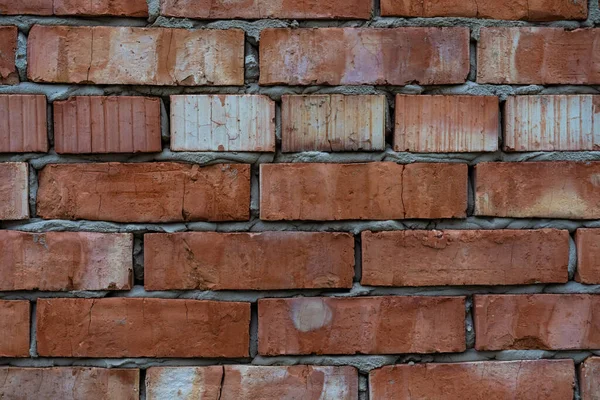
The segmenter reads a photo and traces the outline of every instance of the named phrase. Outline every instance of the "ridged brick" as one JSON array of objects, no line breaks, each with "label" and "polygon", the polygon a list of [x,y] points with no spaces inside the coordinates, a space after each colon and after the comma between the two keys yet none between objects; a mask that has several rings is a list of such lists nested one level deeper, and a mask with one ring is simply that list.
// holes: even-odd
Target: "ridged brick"
[{"label": "ridged brick", "polygon": [[219,164],[205,167],[189,164],[156,162],[152,163],[99,163],[77,164],[50,164],[39,173],[39,188],[37,194],[37,212],[43,219],[81,219],[123,222],[165,222],[188,221],[226,221],[245,220],[249,219],[250,193],[250,166],[246,164]]},{"label": "ridged brick", "polygon": [[262,355],[323,354],[382,354],[415,353],[460,352],[465,351],[465,297],[402,297],[321,298],[261,299],[258,303],[258,352]]},{"label": "ridged brick", "polygon": [[422,95],[416,96],[396,95],[394,147],[394,151],[424,152],[492,152],[498,150],[499,116],[499,105],[497,96],[470,96]]},{"label": "ridged brick", "polygon": [[0,153],[35,152],[48,152],[47,127],[47,104],[45,95],[0,95]]},{"label": "ridged brick", "polygon": [[370,399],[395,399],[399,400],[422,399],[508,399],[534,400],[538,399],[559,400],[572,400],[574,393],[574,364],[572,360],[535,360],[531,361],[518,361],[468,362],[470,363],[400,365],[388,366],[372,371],[369,376]]},{"label": "ridged brick", "polygon": [[136,298],[64,299],[38,299],[36,316],[37,322],[37,351],[41,356],[64,357],[176,357],[180,358],[201,357],[248,357],[249,342],[250,304],[246,303],[191,300]]},{"label": "ridged brick", "polygon": [[559,151],[600,150],[600,96],[582,95],[549,95],[547,96],[523,96],[509,97],[505,103],[504,124],[504,147],[506,151]]},{"label": "ridged brick", "polygon": [[115,16],[144,17],[148,17],[148,8],[146,0],[128,0],[124,1],[104,0],[93,0],[95,1],[84,0],[0,0],[0,14],[11,15],[25,14],[36,15],[54,15],[99,16]]},{"label": "ridged brick", "polygon": [[476,336],[475,348],[482,351],[520,349],[564,350],[585,349],[595,349],[600,347],[600,296],[580,294],[534,294],[530,295],[474,295],[474,317]]},{"label": "ridged brick", "polygon": [[579,373],[579,385],[581,400],[596,400],[600,399],[600,357],[590,357],[583,362],[580,366]]},{"label": "ridged brick", "polygon": [[29,357],[30,335],[30,305],[29,301],[13,300],[0,300],[0,357]]},{"label": "ridged brick", "polygon": [[14,231],[0,231],[0,291],[21,290],[63,291],[72,290],[130,290],[132,285],[133,263],[133,235],[116,233],[66,232],[31,233]]},{"label": "ridged brick", "polygon": [[477,83],[510,84],[600,84],[600,52],[597,47],[600,42],[600,29],[588,29],[566,30],[562,28],[536,27],[507,28],[502,27],[485,27],[481,29],[477,53]]},{"label": "ridged brick", "polygon": [[591,229],[581,228],[576,230],[575,238],[577,253],[577,270],[574,278],[579,282],[586,284],[600,284],[600,229]]},{"label": "ridged brick", "polygon": [[258,95],[177,95],[171,97],[171,150],[178,151],[238,151],[275,152],[275,103],[266,96]]},{"label": "ridged brick", "polygon": [[480,163],[475,166],[475,215],[522,218],[537,218],[592,219],[600,218],[600,204],[596,200],[600,195],[600,162],[580,162],[557,161],[553,162],[493,163]]},{"label": "ridged brick", "polygon": [[144,283],[146,290],[187,290],[191,289],[212,290],[262,290],[328,288],[351,288],[354,274],[354,237],[346,233],[291,232],[239,233],[193,232],[169,234],[145,234],[144,239]]},{"label": "ridged brick", "polygon": [[121,153],[158,152],[162,151],[161,135],[160,100],[156,98],[121,96],[77,96],[64,101],[53,102],[54,112],[54,135],[56,152],[73,154],[86,153]]},{"label": "ridged brick", "polygon": [[416,83],[426,85],[464,83],[469,72],[469,29],[461,27],[438,28],[420,27],[384,29],[360,28],[268,29],[262,31],[260,39],[260,83],[264,85],[286,84],[295,85],[404,85],[410,83]]},{"label": "ridged brick", "polygon": [[540,283],[566,283],[568,279],[569,249],[569,232],[565,230],[545,229],[541,230],[471,230],[421,231],[410,230],[373,233],[369,231],[362,233],[362,284],[373,286],[426,286],[449,285],[510,285]]},{"label": "ridged brick", "polygon": [[29,218],[29,188],[28,163],[16,162],[14,163],[0,163],[0,220],[21,220]]},{"label": "ridged brick", "polygon": [[417,164],[401,165],[389,162],[363,164],[260,164],[261,219],[268,220],[357,220],[368,219],[377,220],[419,218],[423,219],[460,218],[466,216],[467,200],[467,166],[463,164]]},{"label": "ridged brick", "polygon": [[368,151],[385,149],[385,125],[387,102],[385,96],[376,96],[360,95],[356,96],[334,95],[283,95],[282,100],[282,152],[317,151],[352,151],[361,150]]},{"label": "ridged brick", "polygon": [[162,85],[194,86],[205,85],[244,85],[244,32],[238,29],[222,30],[190,30],[165,28],[44,26],[34,25],[28,34],[28,76],[31,81],[38,82],[103,84]]},{"label": "ridged brick", "polygon": [[48,399],[77,400],[81,399],[92,400],[102,400],[110,398],[112,400],[139,400],[139,370],[131,369],[76,367],[30,368],[2,367],[0,371],[0,379],[3,383],[2,388],[2,396],[7,399]]},{"label": "ridged brick", "polygon": [[19,77],[16,68],[15,59],[16,61],[16,54],[18,31],[17,26],[0,26],[0,85],[13,85],[19,83]]}]

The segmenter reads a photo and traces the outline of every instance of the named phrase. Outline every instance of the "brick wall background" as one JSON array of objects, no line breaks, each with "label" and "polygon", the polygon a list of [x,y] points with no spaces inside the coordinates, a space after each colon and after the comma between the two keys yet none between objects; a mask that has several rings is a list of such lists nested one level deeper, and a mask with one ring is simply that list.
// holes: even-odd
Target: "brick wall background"
[{"label": "brick wall background", "polygon": [[600,399],[600,298],[600,11],[597,0],[496,1],[370,0],[329,1],[247,0],[243,1],[141,0],[0,0],[0,382],[0,397],[11,399],[409,399],[413,398]]}]

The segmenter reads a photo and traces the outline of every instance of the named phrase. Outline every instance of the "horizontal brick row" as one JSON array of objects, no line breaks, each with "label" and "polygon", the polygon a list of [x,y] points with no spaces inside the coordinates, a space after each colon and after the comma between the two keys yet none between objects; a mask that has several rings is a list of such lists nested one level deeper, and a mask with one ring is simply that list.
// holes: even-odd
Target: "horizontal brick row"
[{"label": "horizontal brick row", "polygon": [[11,15],[25,14],[40,15],[54,15],[99,16],[115,16],[148,17],[148,6],[146,0],[129,0],[125,1],[103,0],[96,0],[92,1],[86,0],[0,0],[0,15],[4,14]]}]

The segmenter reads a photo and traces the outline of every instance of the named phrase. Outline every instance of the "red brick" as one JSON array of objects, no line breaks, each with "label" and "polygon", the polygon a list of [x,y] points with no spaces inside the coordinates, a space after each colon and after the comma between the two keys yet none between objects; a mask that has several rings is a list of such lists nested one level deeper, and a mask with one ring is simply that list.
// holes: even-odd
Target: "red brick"
[{"label": "red brick", "polygon": [[27,14],[38,15],[53,15],[53,0],[0,0],[0,14],[9,15]]},{"label": "red brick", "polygon": [[587,284],[600,284],[600,229],[589,229],[581,228],[576,231],[575,238],[577,253],[577,269],[575,279],[579,282]]},{"label": "red brick", "polygon": [[95,400],[113,399],[118,400],[137,400],[139,396],[139,369],[112,369],[80,367],[30,368],[0,367],[0,379],[4,383],[2,387],[2,393],[5,398],[16,399],[53,399],[74,400],[78,399]]},{"label": "red brick", "polygon": [[47,108],[46,97],[43,95],[12,95],[0,95],[0,153],[37,152],[48,152],[47,127]]},{"label": "red brick", "polygon": [[389,162],[362,164],[260,164],[261,220],[354,220],[368,219],[379,220],[413,218],[432,219],[462,217],[466,215],[467,201],[467,166],[463,164],[417,164],[401,165]]},{"label": "red brick", "polygon": [[318,298],[264,299],[258,301],[258,350],[260,355],[323,354],[382,354],[415,353],[460,352],[465,351],[465,297],[434,297],[372,297],[350,298]]},{"label": "red brick", "polygon": [[37,194],[37,212],[44,219],[81,219],[126,222],[226,221],[248,220],[250,196],[250,166],[245,164],[221,164],[203,167],[197,165],[174,163],[97,163],[93,164],[55,164],[46,166],[39,174],[39,188]]},{"label": "red brick", "polygon": [[470,96],[422,95],[416,96],[396,95],[394,147],[394,151],[427,152],[492,152],[498,150],[499,117],[499,105],[497,96]]},{"label": "red brick", "polygon": [[339,367],[302,365],[286,366],[264,366],[226,365],[224,366],[192,367],[155,367],[147,369],[146,390],[147,400],[157,400],[177,398],[182,394],[188,398],[233,399],[315,399],[356,400],[358,396],[358,375],[355,368],[346,366]]},{"label": "red brick", "polygon": [[16,15],[20,14],[43,15],[68,15],[91,16],[115,16],[148,17],[148,9],[146,0],[123,0],[119,1],[109,0],[93,0],[95,1],[84,0],[0,0],[0,14]]},{"label": "red brick", "polygon": [[495,163],[481,163],[475,166],[476,191],[475,196],[475,215],[524,218],[532,217],[576,219],[593,219],[600,218],[600,204],[596,200],[600,195],[600,162],[568,162],[557,161],[553,162]]},{"label": "red brick", "polygon": [[469,29],[460,27],[443,28],[413,27],[384,29],[360,28],[274,29],[262,30],[260,41],[260,83],[264,85],[284,84],[299,85],[358,85],[365,84],[388,85],[402,85],[413,83],[428,85],[441,84],[464,83],[469,72]]},{"label": "red brick", "polygon": [[29,211],[28,192],[29,188],[28,179],[28,163],[16,162],[14,163],[0,163],[0,220],[21,220],[29,218]]},{"label": "red brick", "polygon": [[600,84],[600,52],[596,43],[600,43],[600,29],[589,29],[567,30],[561,28],[539,27],[505,28],[501,27],[481,28],[477,54],[477,83],[514,84]]},{"label": "red brick", "polygon": [[18,31],[17,26],[0,26],[0,85],[13,85],[19,83],[19,77],[15,66]]},{"label": "red brick", "polygon": [[246,0],[242,2],[233,2],[226,0],[214,0],[210,2],[201,2],[193,0],[163,0],[161,6],[161,14],[165,16],[204,19],[259,19],[270,18],[293,19],[370,19],[372,11],[372,2],[368,0],[349,0],[342,2],[331,0],[322,1],[312,0],[300,2],[292,0],[272,0],[268,1],[256,0]]},{"label": "red brick", "polygon": [[495,350],[518,349],[568,350],[577,349],[595,349],[600,347],[600,296],[580,294],[534,294],[530,295],[474,295],[474,315],[476,338],[475,349],[484,351]]},{"label": "red brick", "polygon": [[66,232],[30,233],[11,231],[0,231],[0,291],[21,290],[63,291],[74,290],[130,290],[132,285],[133,261],[133,235],[116,233]]},{"label": "red brick", "polygon": [[596,400],[600,399],[600,357],[590,357],[581,364],[579,371],[579,385],[581,397],[581,400]]},{"label": "red brick", "polygon": [[497,0],[485,0],[471,1],[449,0],[442,1],[432,0],[381,0],[381,16],[428,17],[456,17],[485,18],[510,20],[546,21],[574,19],[583,20],[587,19],[587,2],[583,0],[513,0],[509,1]]},{"label": "red brick", "polygon": [[37,348],[39,355],[57,357],[183,357],[248,357],[249,342],[250,303],[140,298],[66,299],[37,299]]},{"label": "red brick", "polygon": [[193,30],[161,28],[40,26],[36,25],[31,28],[28,38],[28,76],[31,81],[40,82],[69,83],[162,85],[196,86],[205,85],[244,85],[244,32],[238,29],[224,30]]},{"label": "red brick", "polygon": [[145,234],[144,239],[144,283],[146,290],[198,289],[205,290],[262,290],[328,288],[351,288],[354,274],[354,237],[350,234],[342,233],[291,232],[235,233],[194,232],[170,234]]},{"label": "red brick", "polygon": [[158,152],[162,151],[161,134],[161,107],[159,98],[121,96],[77,96],[65,101],[54,102],[54,127],[55,149],[57,153],[121,153]]},{"label": "red brick", "polygon": [[0,357],[29,357],[30,333],[30,304],[28,301],[14,300],[9,301],[5,300],[0,300]]},{"label": "red brick", "polygon": [[509,285],[539,283],[566,283],[568,279],[569,245],[569,232],[565,230],[543,229],[545,230],[481,230],[415,231],[411,230],[373,233],[368,231],[362,233],[362,284],[373,286],[426,286],[449,285]]},{"label": "red brick", "polygon": [[533,400],[541,399],[556,400],[572,400],[574,383],[574,364],[572,360],[534,360],[536,361],[479,362],[444,364],[426,364],[386,366],[371,372],[369,376],[370,399],[395,399],[399,400],[422,399],[510,399]]}]

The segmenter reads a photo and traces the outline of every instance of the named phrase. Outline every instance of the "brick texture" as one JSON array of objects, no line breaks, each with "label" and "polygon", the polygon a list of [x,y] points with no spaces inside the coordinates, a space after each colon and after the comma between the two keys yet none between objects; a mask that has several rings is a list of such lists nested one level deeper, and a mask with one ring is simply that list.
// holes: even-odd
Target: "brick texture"
[{"label": "brick texture", "polygon": [[0,163],[0,220],[21,220],[29,218],[29,200],[28,202],[29,190],[28,164],[19,162],[17,163]]},{"label": "brick texture", "polygon": [[568,281],[569,245],[569,231],[563,230],[544,229],[546,230],[480,230],[416,231],[410,230],[372,233],[368,231],[362,233],[362,284],[373,286],[428,286],[451,285],[507,285],[541,283],[564,283]]},{"label": "brick texture", "polygon": [[258,352],[262,355],[309,354],[378,354],[460,352],[465,350],[465,329],[464,325],[465,309],[465,297],[364,297],[360,298],[317,298],[263,299],[258,301]]},{"label": "brick texture", "polygon": [[581,395],[581,400],[597,400],[600,396],[600,357],[590,357],[581,364],[579,371],[579,383]]},{"label": "brick texture", "polygon": [[54,102],[54,129],[55,149],[57,153],[121,153],[158,152],[162,151],[161,135],[160,100],[156,98],[121,96],[77,96],[65,101]]},{"label": "brick texture", "polygon": [[106,298],[101,299],[38,299],[37,304],[37,351],[41,356],[64,357],[214,357],[248,357],[249,339],[250,303],[138,298]]},{"label": "brick texture", "polygon": [[420,28],[375,29],[361,28],[279,29],[266,29],[262,31],[260,39],[260,83],[266,85],[280,84],[299,85],[359,85],[363,84],[390,85],[404,85],[412,82],[426,85],[464,83],[469,71],[469,30],[465,28]]},{"label": "brick texture", "polygon": [[[30,304],[28,301],[14,300],[0,300],[0,357],[29,357],[30,333]],[[4,387],[2,391],[4,394]]]},{"label": "brick texture", "polygon": [[[132,164],[110,163],[54,165],[47,165],[39,174],[39,183],[37,209],[38,214],[44,219],[75,219],[104,220],[120,222],[167,222],[204,220],[217,221],[248,220],[249,216],[250,186],[250,167],[244,164],[221,164],[203,167],[197,165],[173,163],[142,163]],[[91,188],[89,182],[95,182]]]},{"label": "brick texture", "polygon": [[46,97],[43,95],[14,95],[0,95],[0,153],[39,152],[48,152],[47,126],[47,108]]},{"label": "brick texture", "polygon": [[109,84],[177,85],[186,86],[211,85],[242,85],[244,81],[244,33],[240,30],[192,30],[157,28],[44,26],[34,25],[28,34],[28,78],[37,82]]},{"label": "brick texture", "polygon": [[193,289],[210,290],[259,290],[329,288],[351,288],[354,274],[354,239],[352,235],[343,233],[283,232],[243,233],[186,232],[171,234],[147,234],[144,238],[144,258],[145,276],[144,285],[147,290]]},{"label": "brick texture", "polygon": [[600,229],[591,229],[581,228],[576,231],[575,238],[577,253],[577,269],[575,279],[579,282],[587,284],[600,284]]},{"label": "brick texture", "polygon": [[15,63],[16,52],[18,31],[16,26],[0,26],[0,85],[13,85],[19,83],[19,79]]},{"label": "brick texture", "polygon": [[148,17],[148,8],[146,0],[129,0],[125,1],[103,0],[93,0],[95,1],[84,0],[0,0],[0,14],[16,15],[20,14],[43,15],[59,15],[90,16],[115,16],[144,17]]}]

